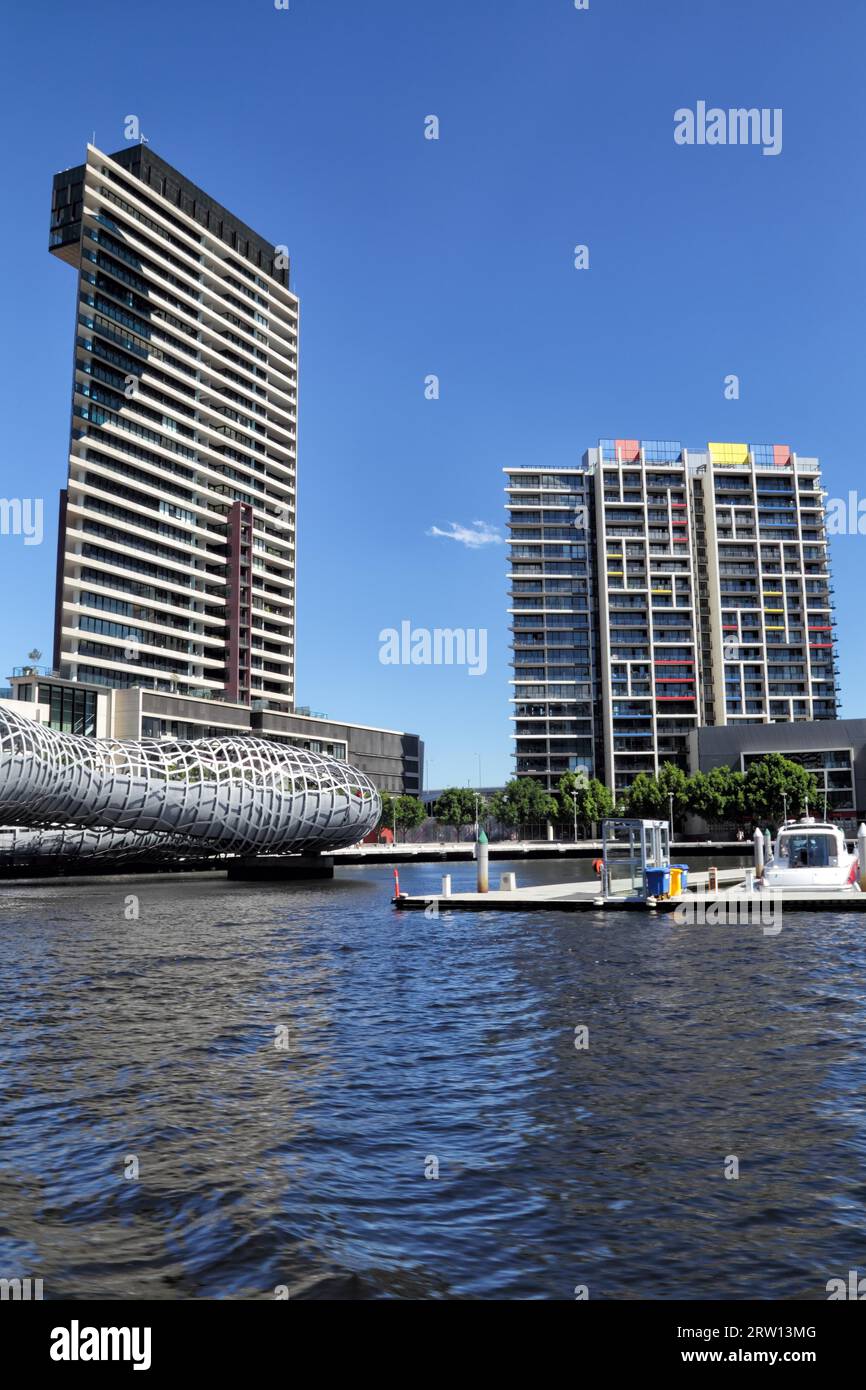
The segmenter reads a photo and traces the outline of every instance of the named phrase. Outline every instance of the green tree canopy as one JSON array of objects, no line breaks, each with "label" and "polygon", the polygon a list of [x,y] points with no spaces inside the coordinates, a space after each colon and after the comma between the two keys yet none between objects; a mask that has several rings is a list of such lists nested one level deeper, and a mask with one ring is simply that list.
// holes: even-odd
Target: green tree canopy
[{"label": "green tree canopy", "polygon": [[589,826],[613,814],[614,804],[613,796],[605,784],[594,778],[587,778],[585,774],[568,772],[559,781],[558,809],[557,818],[561,824],[571,824],[576,816],[579,826]]},{"label": "green tree canopy", "polygon": [[740,819],[743,813],[743,774],[724,764],[712,769],[707,773],[697,772],[689,779],[688,792],[688,809],[708,822]]},{"label": "green tree canopy", "polygon": [[490,800],[490,814],[504,824],[515,827],[544,821],[557,819],[559,809],[556,799],[531,777],[511,779],[502,790],[496,792]]},{"label": "green tree canopy", "polygon": [[671,762],[664,762],[658,774],[657,781],[661,806],[660,817],[666,820],[670,813],[670,796],[673,795],[673,808],[674,818],[681,817],[688,808],[689,778],[685,771]]},{"label": "green tree canopy", "polygon": [[[455,828],[458,832],[465,825],[474,824],[476,816],[476,795],[471,788],[452,787],[443,791],[434,808],[434,813],[438,822]],[[483,817],[486,807],[482,799],[479,803],[479,815]]]},{"label": "green tree canopy", "polygon": [[597,810],[596,821],[615,816],[615,802],[614,795],[606,784],[593,777],[590,784],[595,797]]},{"label": "green tree canopy", "polygon": [[774,752],[750,764],[743,778],[744,805],[748,814],[758,821],[780,821],[784,814],[783,793],[787,799],[787,814],[793,816],[805,813],[807,798],[811,810],[820,814],[824,808],[817,806],[818,793],[815,775],[796,763]]},{"label": "green tree canopy", "polygon": [[379,829],[386,827],[393,830],[394,824],[395,801],[391,794],[385,791],[381,791],[380,794],[381,805],[382,809],[378,825]]},{"label": "green tree canopy", "polygon": [[426,812],[423,804],[418,798],[405,794],[398,797],[395,804],[395,813],[397,826],[405,832],[412,830],[420,826],[426,818]]},{"label": "green tree canopy", "polygon": [[644,819],[657,819],[662,817],[662,805],[660,789],[656,777],[642,772],[637,774],[631,785],[624,794],[626,813],[630,817]]}]

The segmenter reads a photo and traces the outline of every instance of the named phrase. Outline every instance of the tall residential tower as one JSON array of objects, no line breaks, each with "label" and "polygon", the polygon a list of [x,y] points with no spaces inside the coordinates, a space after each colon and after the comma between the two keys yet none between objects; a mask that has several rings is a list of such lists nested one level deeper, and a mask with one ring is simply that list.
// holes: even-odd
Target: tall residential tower
[{"label": "tall residential tower", "polygon": [[290,713],[294,702],[295,506],[298,302],[289,289],[288,258],[143,145],[131,145],[110,156],[88,145],[85,163],[56,175],[53,186],[50,250],[78,271],[72,414],[67,487],[62,495],[58,555],[54,667],[63,678],[115,688],[133,687],[235,702],[266,701],[270,708]]},{"label": "tall residential tower", "polygon": [[295,706],[295,574],[298,299],[290,290],[288,251],[263,238],[141,143],[108,155],[88,145],[85,163],[54,176],[49,250],[77,270],[74,371],[67,487],[61,492],[53,668],[22,667],[11,675],[14,705],[54,730],[127,739],[191,739],[254,734],[353,763],[385,791],[418,795],[423,787],[423,742],[414,734],[336,719]]},{"label": "tall residential tower", "polygon": [[667,760],[685,768],[698,726],[835,720],[838,706],[832,599],[819,463],[780,445],[713,444],[694,452],[676,441],[605,440],[585,454],[581,469],[508,469],[516,770],[554,788],[564,771],[582,766],[619,792],[640,772],[655,773]]}]

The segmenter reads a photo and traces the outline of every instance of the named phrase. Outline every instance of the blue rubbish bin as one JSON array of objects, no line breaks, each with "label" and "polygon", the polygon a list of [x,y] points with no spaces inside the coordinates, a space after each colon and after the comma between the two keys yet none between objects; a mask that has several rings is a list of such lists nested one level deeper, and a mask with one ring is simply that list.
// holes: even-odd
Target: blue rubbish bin
[{"label": "blue rubbish bin", "polygon": [[661,868],[647,868],[645,871],[647,892],[652,896],[668,895],[670,887],[670,871],[668,866]]},{"label": "blue rubbish bin", "polygon": [[673,865],[670,867],[679,868],[681,872],[681,890],[685,892],[688,885],[688,866],[683,864],[678,865]]}]

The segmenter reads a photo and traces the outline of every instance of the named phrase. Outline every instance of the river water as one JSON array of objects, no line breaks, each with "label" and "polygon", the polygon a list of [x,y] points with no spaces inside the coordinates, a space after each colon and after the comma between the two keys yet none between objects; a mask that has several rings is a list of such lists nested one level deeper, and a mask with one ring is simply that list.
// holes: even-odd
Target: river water
[{"label": "river water", "polygon": [[[688,926],[648,914],[489,913],[428,917],[391,908],[391,870],[383,866],[340,869],[333,883],[244,885],[215,878],[0,887],[0,1105],[0,1277],[43,1277],[45,1298],[174,1298],[373,1297],[570,1298],[583,1285],[591,1298],[826,1298],[826,1281],[866,1267],[866,952],[863,915],[789,914],[777,934],[752,924]],[[522,884],[586,875],[585,864],[510,863]],[[401,867],[404,892],[437,891],[442,866]],[[454,891],[472,886],[473,865],[453,864]]]}]

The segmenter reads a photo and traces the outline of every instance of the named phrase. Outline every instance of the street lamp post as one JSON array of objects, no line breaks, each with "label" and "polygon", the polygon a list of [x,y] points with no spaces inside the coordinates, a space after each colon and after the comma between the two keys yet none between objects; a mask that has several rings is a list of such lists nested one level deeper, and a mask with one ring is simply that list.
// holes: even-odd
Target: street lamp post
[{"label": "street lamp post", "polygon": [[673,792],[669,792],[669,816],[670,838],[671,844],[673,843],[674,831],[674,826],[673,822],[674,814],[673,808],[674,796]]},{"label": "street lamp post", "polygon": [[574,842],[577,843],[577,801],[576,790],[572,789],[572,794],[574,817]]}]

